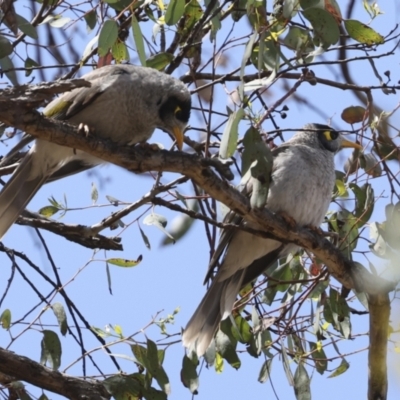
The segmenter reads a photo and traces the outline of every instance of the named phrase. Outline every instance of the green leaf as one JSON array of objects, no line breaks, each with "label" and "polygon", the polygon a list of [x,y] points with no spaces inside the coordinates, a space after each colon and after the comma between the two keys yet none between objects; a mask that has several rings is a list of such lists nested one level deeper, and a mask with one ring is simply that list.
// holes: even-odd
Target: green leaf
[{"label": "green leaf", "polygon": [[264,383],[269,379],[271,371],[273,358],[269,359],[267,359],[263,364],[259,373],[258,381],[261,383]]},{"label": "green leaf", "polygon": [[100,32],[98,42],[98,53],[101,57],[105,56],[116,42],[118,38],[118,24],[113,20],[107,20],[104,24]]},{"label": "green leaf", "polygon": [[354,193],[356,198],[356,202],[355,209],[353,213],[358,220],[357,227],[360,228],[366,224],[369,220],[373,212],[375,199],[374,198],[374,191],[371,184],[367,183],[360,187],[353,183],[350,183],[349,186]]},{"label": "green leaf", "polygon": [[245,115],[244,109],[240,108],[238,110],[232,113],[229,117],[225,127],[224,132],[222,136],[221,141],[219,153],[220,158],[225,159],[229,158],[233,155],[236,150],[238,137],[238,129],[239,123]]},{"label": "green leaf", "polygon": [[111,334],[110,333],[103,330],[99,328],[92,326],[89,328],[99,336],[104,338],[109,337],[110,337]]},{"label": "green leaf", "polygon": [[[0,66],[2,70],[10,81],[14,86],[18,86],[18,81],[16,73],[14,68],[15,68],[13,63],[11,59],[7,56],[3,58],[0,58]],[[1,42],[0,44],[0,53],[1,51]],[[1,39],[1,34],[0,37]]]},{"label": "green leaf", "polygon": [[240,74],[240,78],[239,93],[240,98],[243,99],[244,83],[245,68],[246,68],[247,62],[251,56],[253,49],[254,44],[257,37],[257,32],[254,32],[253,34],[246,45],[245,51],[241,62]]},{"label": "green leaf", "polygon": [[155,376],[159,367],[159,361],[157,348],[156,343],[149,339],[147,339],[147,361],[146,367],[149,371],[151,375]]},{"label": "green leaf", "polygon": [[132,28],[133,36],[136,48],[140,62],[142,66],[147,66],[146,59],[143,36],[141,30],[140,26],[135,15],[133,13],[132,16]]},{"label": "green leaf", "polygon": [[35,67],[40,65],[35,61],[29,57],[27,57],[27,58],[25,61],[25,66],[24,64],[25,70],[25,75],[26,77],[30,76],[33,70],[32,67]]},{"label": "green leaf", "polygon": [[97,22],[97,14],[95,10],[91,10],[91,11],[85,14],[84,17],[85,20],[87,25],[87,31],[88,33],[92,31],[96,26]]},{"label": "green leaf", "polygon": [[281,350],[282,348],[282,360],[284,369],[289,385],[292,386],[294,385],[294,380],[293,375],[290,368],[290,363],[287,354],[285,345],[282,342]]},{"label": "green leaf", "polygon": [[222,356],[218,353],[216,353],[215,364],[214,364],[216,372],[218,373],[222,373],[223,371],[224,364]]},{"label": "green leaf", "polygon": [[359,233],[358,232],[357,218],[347,210],[343,209],[339,211],[332,214],[328,221],[330,225],[334,232],[338,233],[340,241],[339,249],[345,254],[347,258],[351,259],[351,254],[357,244],[358,238]]},{"label": "green leaf", "polygon": [[146,368],[147,363],[148,365],[147,354],[147,349],[144,347],[140,345],[136,344],[132,345],[131,344],[131,349],[138,363],[142,366]]},{"label": "green leaf", "polygon": [[384,43],[384,37],[368,26],[356,20],[344,20],[346,30],[350,37],[359,42],[367,45],[382,44]]},{"label": "green leaf", "polygon": [[11,312],[9,309],[5,309],[2,313],[0,317],[0,324],[1,324],[3,329],[8,330],[10,330],[9,329],[11,325]]},{"label": "green leaf", "polygon": [[43,330],[42,332],[44,336],[41,342],[41,359],[40,361],[42,365],[46,365],[48,362],[53,370],[58,370],[61,364],[61,353],[62,355],[61,343],[56,333],[52,331],[48,330]]},{"label": "green leaf", "polygon": [[326,371],[327,367],[328,364],[326,355],[323,349],[318,347],[316,343],[312,342],[309,342],[311,354],[314,360],[316,369],[321,375]]},{"label": "green leaf", "polygon": [[18,25],[18,28],[25,34],[30,37],[34,39],[38,39],[38,35],[35,27],[28,21],[23,17],[20,15],[16,14],[17,21]]},{"label": "green leaf", "polygon": [[168,5],[165,16],[165,23],[170,26],[176,24],[183,15],[185,10],[185,0],[171,0],[169,4]]},{"label": "green leaf", "polygon": [[160,362],[159,356],[159,352],[157,351],[157,347],[155,343],[149,339],[147,339],[147,359],[148,361],[147,368],[150,373],[156,380],[160,387],[167,395],[170,394],[170,385],[168,377],[165,371]]},{"label": "green leaf", "polygon": [[0,33],[0,59],[1,59],[9,55],[13,52],[13,48],[11,44],[8,39],[7,39],[2,35]]},{"label": "green leaf", "polygon": [[245,14],[246,16],[246,5],[248,1],[249,0],[238,0],[232,3],[232,9],[231,16],[233,21],[236,22],[240,20]]},{"label": "green leaf", "polygon": [[144,388],[143,383],[139,378],[138,380],[140,374],[133,374],[129,376],[121,375],[115,375],[108,378],[104,379],[102,383],[106,388],[109,393],[117,400],[134,400],[138,399],[142,397],[142,393]]},{"label": "green leaf", "polygon": [[117,40],[112,47],[111,50],[112,55],[116,62],[116,63],[120,63],[124,61],[129,61],[130,58],[126,43],[118,39]]},{"label": "green leaf", "polygon": [[52,305],[52,309],[57,319],[60,329],[61,334],[64,336],[66,335],[68,329],[67,318],[65,311],[65,310],[62,304],[57,302]]},{"label": "green leaf", "polygon": [[164,53],[159,53],[147,59],[146,62],[147,67],[153,68],[158,70],[161,71],[174,59],[174,55],[173,54],[162,52]]},{"label": "green leaf", "polygon": [[293,275],[292,270],[289,263],[283,263],[285,264],[281,265],[275,270],[271,273],[271,277],[275,279],[273,280],[269,280],[268,282],[268,286],[273,285],[271,286],[276,286],[276,290],[281,292],[285,292],[289,287],[291,283],[286,283],[284,282],[289,282],[293,280]]},{"label": "green leaf", "polygon": [[140,225],[138,225],[139,229],[140,232],[145,245],[149,250],[151,250],[151,246],[150,242],[148,238],[141,228]]},{"label": "green leaf", "polygon": [[289,31],[284,40],[284,44],[289,48],[296,52],[296,57],[304,61],[309,62],[314,58],[307,55],[313,51],[314,51],[315,47],[312,41],[309,31],[299,27],[291,26],[289,29]]},{"label": "green leaf", "polygon": [[199,385],[199,380],[198,375],[196,370],[196,366],[191,359],[186,356],[185,354],[182,362],[181,377],[182,382],[185,387],[189,389],[192,394],[198,394],[197,390]]},{"label": "green leaf", "polygon": [[137,266],[142,260],[142,256],[140,255],[137,260],[130,260],[119,258],[111,258],[106,260],[107,263],[121,267],[128,268]]},{"label": "green leaf", "polygon": [[311,7],[318,7],[320,5],[321,1],[322,0],[300,0],[299,3],[303,10],[304,10]]},{"label": "green leaf", "polygon": [[235,345],[233,345],[228,335],[223,332],[220,329],[217,333],[215,340],[216,344],[217,354],[216,363],[218,359],[218,354],[228,362],[234,369],[239,369],[241,365],[240,359],[239,359],[235,349]]},{"label": "green leaf", "polygon": [[305,18],[309,20],[314,30],[314,36],[319,42],[320,46],[326,49],[331,45],[338,43],[340,33],[339,28],[335,19],[332,14],[325,10],[318,8],[308,8],[302,12]]},{"label": "green leaf", "polygon": [[299,1],[297,0],[285,0],[283,4],[282,14],[284,18],[289,20],[291,19],[297,14],[299,6]]},{"label": "green leaf", "polygon": [[40,208],[38,212],[41,216],[42,215],[47,218],[51,217],[59,211],[60,211],[60,208],[53,206],[47,206]]},{"label": "green leaf", "polygon": [[250,343],[251,339],[252,341],[253,335],[249,323],[239,314],[235,316],[234,320],[235,324],[233,324],[232,329],[232,333],[235,339],[240,342],[246,344]]},{"label": "green leaf", "polygon": [[[198,1],[196,0],[190,0],[185,6],[184,14],[185,18],[185,22],[183,27],[178,26],[178,33],[182,39],[186,38],[189,33],[190,33],[194,26],[200,19],[203,15],[203,10]],[[193,52],[196,52],[195,48],[191,49],[188,49],[187,56],[189,57],[193,56]],[[178,43],[183,46],[187,44],[185,41]]]},{"label": "green leaf", "polygon": [[300,362],[295,372],[294,377],[294,389],[297,400],[311,400],[310,379],[306,370],[302,362]]},{"label": "green leaf", "polygon": [[341,363],[339,367],[331,374],[327,377],[330,378],[336,377],[342,374],[348,370],[350,366],[348,362],[343,358]]}]

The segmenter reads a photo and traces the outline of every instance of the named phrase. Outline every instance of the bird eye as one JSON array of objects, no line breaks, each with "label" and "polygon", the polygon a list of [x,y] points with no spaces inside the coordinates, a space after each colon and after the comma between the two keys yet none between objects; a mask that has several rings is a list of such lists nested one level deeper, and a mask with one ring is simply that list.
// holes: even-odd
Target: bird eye
[{"label": "bird eye", "polygon": [[338,132],[334,131],[324,131],[323,133],[326,139],[327,140],[329,141],[336,140],[338,136]]},{"label": "bird eye", "polygon": [[177,106],[174,111],[174,114],[177,119],[181,119],[182,109],[178,106]]}]

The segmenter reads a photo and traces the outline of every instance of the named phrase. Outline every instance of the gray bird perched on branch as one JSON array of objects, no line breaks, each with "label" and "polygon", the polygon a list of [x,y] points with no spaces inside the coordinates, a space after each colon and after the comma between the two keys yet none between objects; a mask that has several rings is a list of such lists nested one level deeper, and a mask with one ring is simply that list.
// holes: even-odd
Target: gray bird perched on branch
[{"label": "gray bird perched on branch", "polygon": [[[94,135],[103,139],[109,139],[121,145],[131,145],[147,141],[157,127],[175,136],[178,149],[182,148],[184,130],[189,120],[191,105],[191,96],[186,86],[180,81],[166,74],[153,69],[130,65],[109,65],[92,71],[82,77],[91,83],[90,87],[78,88],[64,94],[50,103],[43,111],[45,116],[60,120],[64,120],[76,125],[84,124],[94,131]],[[82,171],[102,163],[102,160],[83,152],[42,140],[36,140],[34,145],[26,155],[10,179],[0,192],[0,239],[4,235],[20,214],[27,204],[43,184],[52,177],[58,178]]]},{"label": "gray bird perched on branch", "polygon": [[[273,150],[273,162],[271,178],[266,206],[271,211],[292,217],[298,225],[318,227],[322,222],[330,204],[335,179],[334,154],[344,147],[363,148],[359,145],[346,140],[337,132],[328,126],[317,124],[307,124],[302,131],[298,132],[288,141]],[[205,281],[211,278],[215,267],[217,271],[208,290],[185,328],[182,339],[184,347],[195,348],[199,357],[205,353],[217,330],[219,323],[230,315],[239,290],[255,279],[280,258],[298,250],[296,245],[282,243],[276,240],[263,238],[240,230],[228,230],[222,232],[219,244],[211,260]],[[257,229],[253,224],[243,221],[240,216],[234,216],[232,211],[225,217],[230,221],[234,221],[239,225]],[[225,251],[221,262],[217,265],[219,257]],[[251,195],[251,188],[247,188],[247,195]]]}]

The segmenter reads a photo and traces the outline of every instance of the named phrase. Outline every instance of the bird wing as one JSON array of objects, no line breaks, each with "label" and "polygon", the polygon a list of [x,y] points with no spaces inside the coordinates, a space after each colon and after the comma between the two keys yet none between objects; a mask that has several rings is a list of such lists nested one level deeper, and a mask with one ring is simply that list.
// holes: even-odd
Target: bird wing
[{"label": "bird wing", "polygon": [[[234,235],[238,233],[236,229],[232,228],[233,229],[222,229],[217,247],[214,252],[209,264],[205,279],[204,284],[210,279],[212,278],[213,273],[218,265],[218,261],[228,246],[232,239]],[[231,210],[230,210],[223,219],[223,223],[228,224],[233,224],[239,226],[244,222],[243,217]],[[273,158],[275,158],[280,154],[286,151],[290,146],[285,143],[271,150]],[[250,199],[252,192],[252,186],[248,184],[242,188],[241,193]],[[272,166],[272,174],[274,170],[274,166]],[[256,266],[250,270],[257,269]],[[263,264],[265,269],[265,264]],[[261,262],[256,265],[258,265],[262,262]],[[257,263],[256,261],[253,263]]]},{"label": "bird wing", "polygon": [[90,104],[111,86],[112,86],[121,74],[127,74],[129,73],[123,65],[106,66],[93,70],[82,78],[91,83],[91,87],[81,87],[65,93],[51,102],[44,110],[43,112],[45,116],[61,120],[65,120],[71,118],[84,108]]}]

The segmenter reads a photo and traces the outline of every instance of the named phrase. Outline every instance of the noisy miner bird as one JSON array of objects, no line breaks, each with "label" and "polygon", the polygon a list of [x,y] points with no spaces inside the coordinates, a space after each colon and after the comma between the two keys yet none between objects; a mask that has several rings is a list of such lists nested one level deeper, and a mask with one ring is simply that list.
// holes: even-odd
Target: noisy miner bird
[{"label": "noisy miner bird", "polygon": [[[157,127],[175,136],[178,149],[182,148],[184,130],[189,120],[191,105],[191,96],[186,86],[180,81],[166,74],[150,68],[121,64],[119,65],[109,65],[92,71],[82,77],[91,83],[90,87],[78,88],[64,94],[51,102],[43,111],[45,116],[60,120],[64,120],[76,125],[84,124],[93,130],[93,135],[105,139],[109,139],[121,145],[132,145],[147,141]],[[1,239],[34,195],[47,180],[69,175],[102,163],[103,161],[82,151],[62,146],[42,140],[37,140],[0,193],[0,237]]]},{"label": "noisy miner bird", "polygon": [[[322,223],[330,203],[335,180],[334,154],[343,147],[363,148],[358,144],[345,140],[339,133],[328,126],[317,124],[307,124],[302,131],[298,132],[288,141],[273,150],[273,162],[271,180],[266,205],[270,211],[290,216],[301,226],[307,225],[317,227]],[[240,230],[228,230],[222,232],[219,244],[210,263],[206,281],[211,278],[215,267],[217,271],[207,292],[185,328],[182,339],[184,346],[196,350],[199,357],[205,353],[217,330],[219,323],[230,315],[239,290],[255,279],[280,258],[298,250],[296,245],[282,243],[276,240],[263,238]],[[244,221],[238,216],[232,218],[232,211],[225,217],[230,221],[235,220],[239,225],[251,228],[257,228],[254,224]],[[225,254],[218,266],[218,260],[225,248]],[[247,188],[247,194],[251,193],[251,188]]]}]

